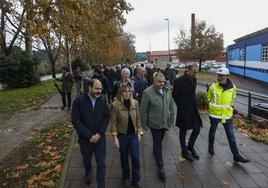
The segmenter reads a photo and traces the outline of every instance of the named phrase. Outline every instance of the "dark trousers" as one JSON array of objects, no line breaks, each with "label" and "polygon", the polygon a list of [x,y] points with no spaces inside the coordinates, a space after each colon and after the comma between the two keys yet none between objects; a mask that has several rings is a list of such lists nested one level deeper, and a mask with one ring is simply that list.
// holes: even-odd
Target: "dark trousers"
[{"label": "dark trousers", "polygon": [[63,106],[66,107],[66,96],[67,94],[68,106],[69,107],[71,107],[71,92],[66,93],[68,92],[63,92],[62,94],[62,98]]},{"label": "dark trousers", "polygon": [[[196,126],[194,126],[188,143],[188,147],[190,148],[194,148],[195,141],[196,141],[198,136],[200,132],[200,126],[198,125]],[[187,150],[186,141],[186,139],[187,129],[180,128],[179,135],[180,143],[182,150]]]},{"label": "dark trousers", "polygon": [[81,91],[82,81],[76,81],[76,88],[77,96],[81,95],[83,93]]},{"label": "dark trousers", "polygon": [[91,173],[92,169],[92,167],[91,163],[93,154],[95,154],[95,157],[97,165],[97,187],[100,188],[105,188],[105,174],[106,166],[105,162],[106,152],[106,142],[105,138],[101,138],[97,143],[93,144],[88,141],[80,139],[79,140],[80,148],[83,159],[83,163],[86,173]]},{"label": "dark trousers", "polygon": [[132,182],[139,182],[140,180],[140,171],[139,152],[139,145],[138,136],[135,134],[131,134],[133,135],[119,135],[117,136],[119,140],[120,146],[120,156],[122,172],[122,178],[125,180],[129,180],[130,176],[130,172],[129,165],[128,156],[129,152],[130,152],[132,163]]},{"label": "dark trousers", "polygon": [[[223,124],[225,131],[229,144],[231,151],[234,156],[238,156],[239,154],[239,152],[236,144],[236,140],[234,135],[233,124],[233,120],[231,119],[227,120],[226,119],[226,123],[223,123]],[[221,119],[218,119],[210,117],[210,122],[211,126],[209,132],[209,145],[212,146],[213,146],[215,139],[215,135],[218,123],[221,122]]]},{"label": "dark trousers", "polygon": [[166,130],[167,129],[156,129],[150,128],[152,134],[153,140],[153,152],[158,168],[158,169],[162,169],[163,168],[163,164],[162,149],[162,143]]}]

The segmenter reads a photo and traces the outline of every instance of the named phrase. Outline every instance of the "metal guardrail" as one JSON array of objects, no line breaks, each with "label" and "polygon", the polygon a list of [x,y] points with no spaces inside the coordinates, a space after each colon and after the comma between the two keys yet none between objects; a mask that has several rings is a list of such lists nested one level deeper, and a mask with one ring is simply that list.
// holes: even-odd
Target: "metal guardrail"
[{"label": "metal guardrail", "polygon": [[[247,97],[247,103],[245,102],[240,101],[236,100],[236,104],[237,103],[247,106],[247,112],[244,112],[248,114],[247,115],[246,121],[250,123],[252,122],[252,108],[253,110],[252,103],[252,99],[253,99],[257,100],[261,102],[266,101],[268,101],[268,95],[263,94],[252,91],[241,89],[237,89],[237,95],[245,97]],[[207,92],[208,90],[208,89],[211,84],[199,82],[196,84],[198,85],[206,88]],[[268,110],[259,107],[254,105],[254,109],[261,110],[266,113],[268,114]],[[268,120],[268,119],[265,118],[255,114],[254,116],[260,117],[265,119]]]}]

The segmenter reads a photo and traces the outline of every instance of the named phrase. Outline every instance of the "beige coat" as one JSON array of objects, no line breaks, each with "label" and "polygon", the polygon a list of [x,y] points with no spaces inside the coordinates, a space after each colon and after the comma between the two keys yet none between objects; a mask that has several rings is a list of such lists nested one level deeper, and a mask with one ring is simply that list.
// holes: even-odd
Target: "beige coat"
[{"label": "beige coat", "polygon": [[[112,105],[110,117],[111,133],[113,136],[120,134],[119,133],[123,134],[127,134],[128,124],[128,120],[129,116],[128,114],[128,110],[124,105],[122,101],[116,100],[115,100]],[[131,100],[130,111],[129,109],[130,116],[132,120],[134,128],[135,128],[135,133],[142,133],[141,124],[139,112],[139,106],[138,101],[134,100]]]}]

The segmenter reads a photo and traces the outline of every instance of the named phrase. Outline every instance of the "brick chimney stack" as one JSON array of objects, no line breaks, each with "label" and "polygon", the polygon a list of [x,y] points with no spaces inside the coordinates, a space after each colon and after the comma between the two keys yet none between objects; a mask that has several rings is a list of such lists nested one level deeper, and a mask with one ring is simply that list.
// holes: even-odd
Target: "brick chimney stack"
[{"label": "brick chimney stack", "polygon": [[195,47],[195,37],[196,39],[195,32],[195,15],[193,12],[191,15],[191,46],[192,48]]}]

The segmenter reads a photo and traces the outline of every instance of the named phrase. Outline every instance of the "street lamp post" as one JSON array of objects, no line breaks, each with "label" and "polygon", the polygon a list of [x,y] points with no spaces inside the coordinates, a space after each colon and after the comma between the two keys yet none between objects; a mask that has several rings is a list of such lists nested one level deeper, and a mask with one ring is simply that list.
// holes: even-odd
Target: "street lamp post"
[{"label": "street lamp post", "polygon": [[170,63],[171,61],[170,48],[170,38],[169,25],[169,18],[165,18],[164,20],[166,20],[168,24],[168,57]]}]

